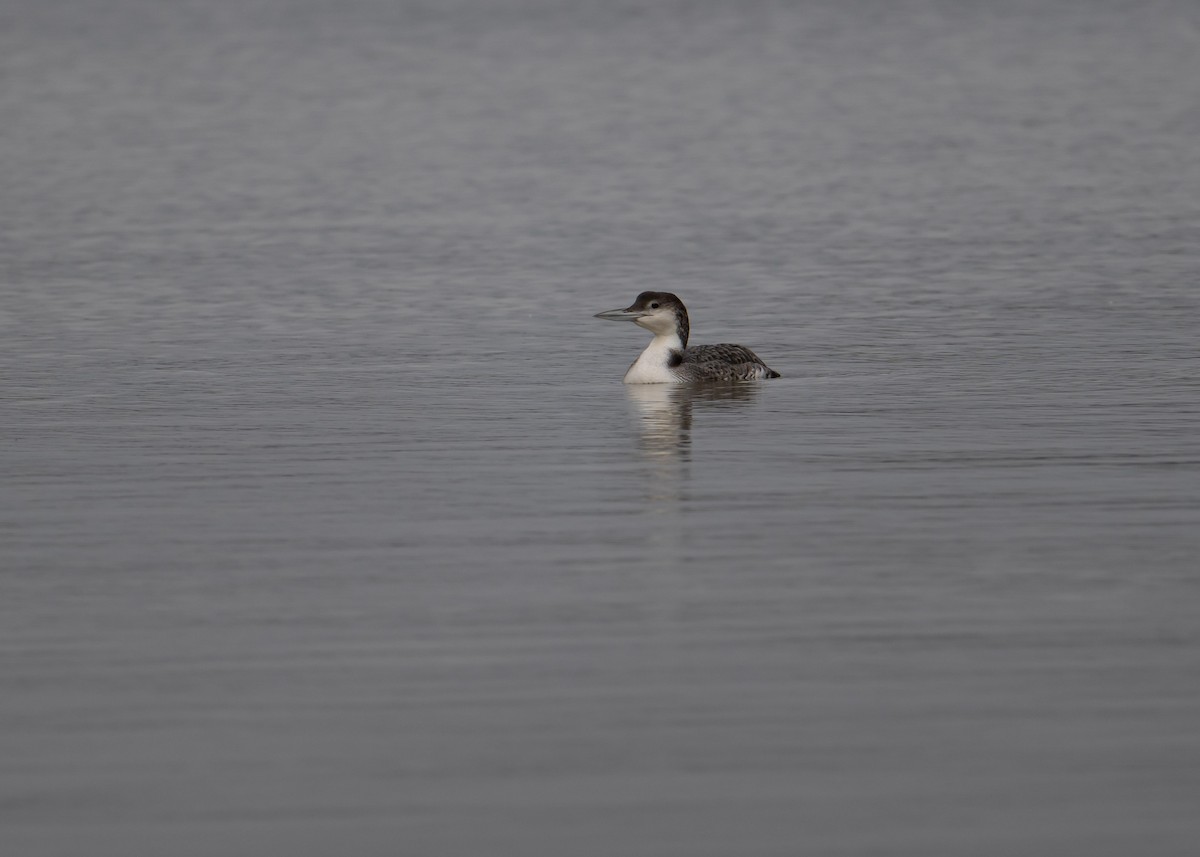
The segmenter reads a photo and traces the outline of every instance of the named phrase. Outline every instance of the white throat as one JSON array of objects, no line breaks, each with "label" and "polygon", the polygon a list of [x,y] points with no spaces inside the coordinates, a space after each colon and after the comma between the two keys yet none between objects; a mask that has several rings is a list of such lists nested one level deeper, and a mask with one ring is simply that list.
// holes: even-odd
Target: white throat
[{"label": "white throat", "polygon": [[679,380],[672,371],[669,365],[672,351],[682,351],[682,342],[676,331],[657,335],[629,368],[623,379],[625,384],[673,383]]}]

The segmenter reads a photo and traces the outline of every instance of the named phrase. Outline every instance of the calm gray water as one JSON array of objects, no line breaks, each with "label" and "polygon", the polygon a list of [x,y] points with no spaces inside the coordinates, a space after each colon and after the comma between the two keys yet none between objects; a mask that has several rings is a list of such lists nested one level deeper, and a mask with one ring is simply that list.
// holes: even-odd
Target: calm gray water
[{"label": "calm gray water", "polygon": [[[0,13],[0,851],[7,855],[776,855],[1193,855],[1200,837],[1200,323],[1200,8],[1189,2],[931,3],[501,2],[11,0]],[[649,288],[679,292],[692,309],[694,342],[741,341],[785,375],[776,382],[701,390],[626,389],[619,380],[645,333],[591,318]]]}]

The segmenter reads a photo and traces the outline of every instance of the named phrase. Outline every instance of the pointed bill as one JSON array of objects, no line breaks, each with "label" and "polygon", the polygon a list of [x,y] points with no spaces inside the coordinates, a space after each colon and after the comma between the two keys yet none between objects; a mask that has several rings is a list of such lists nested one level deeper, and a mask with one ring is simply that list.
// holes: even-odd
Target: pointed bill
[{"label": "pointed bill", "polygon": [[618,309],[597,313],[594,317],[607,320],[628,321],[635,321],[644,315],[643,311],[637,310],[632,308]]}]

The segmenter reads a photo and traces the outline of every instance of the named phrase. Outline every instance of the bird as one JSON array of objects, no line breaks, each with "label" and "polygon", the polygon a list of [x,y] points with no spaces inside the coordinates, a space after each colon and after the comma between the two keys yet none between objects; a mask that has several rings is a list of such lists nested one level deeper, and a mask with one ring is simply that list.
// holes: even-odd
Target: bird
[{"label": "bird", "polygon": [[782,377],[770,368],[751,350],[741,345],[727,344],[688,346],[690,324],[687,310],[677,294],[645,290],[628,308],[597,313],[594,317],[608,320],[631,321],[654,334],[653,340],[631,365],[623,378],[624,384],[687,383],[722,381],[756,380]]}]

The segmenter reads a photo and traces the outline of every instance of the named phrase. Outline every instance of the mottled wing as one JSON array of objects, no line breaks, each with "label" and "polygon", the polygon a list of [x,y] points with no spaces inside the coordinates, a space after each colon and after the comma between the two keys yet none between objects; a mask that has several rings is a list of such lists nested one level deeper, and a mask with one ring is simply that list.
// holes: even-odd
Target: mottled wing
[{"label": "mottled wing", "polygon": [[743,346],[731,344],[718,344],[689,347],[683,350],[681,362],[677,371],[692,380],[754,380],[779,377],[779,373],[773,371],[749,349]]}]

